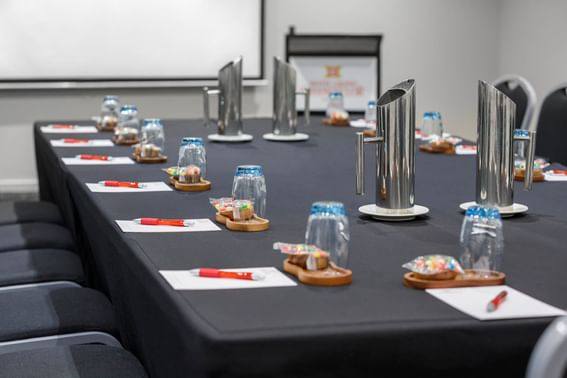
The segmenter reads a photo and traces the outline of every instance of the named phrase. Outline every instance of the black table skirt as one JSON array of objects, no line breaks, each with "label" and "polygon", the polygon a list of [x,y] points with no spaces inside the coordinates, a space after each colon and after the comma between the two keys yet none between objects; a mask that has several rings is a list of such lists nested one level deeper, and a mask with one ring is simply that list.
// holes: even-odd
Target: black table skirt
[{"label": "black table skirt", "polygon": [[[87,152],[127,157],[130,147],[92,148],[52,148],[48,140],[62,138],[57,134],[42,134],[36,124],[35,138],[42,199],[57,201],[78,238],[93,285],[107,292],[117,309],[125,344],[139,356],[150,373],[157,377],[315,377],[479,376],[522,377],[530,354],[537,339],[552,319],[548,318],[480,322],[465,315],[421,291],[403,287],[401,265],[418,255],[436,253],[459,256],[458,238],[463,215],[457,206],[462,202],[474,200],[475,157],[435,155],[416,152],[416,203],[430,208],[430,215],[411,222],[380,223],[358,213],[358,206],[374,202],[373,193],[362,197],[354,195],[354,129],[322,126],[319,119],[314,119],[309,141],[294,143],[267,142],[260,135],[272,131],[269,120],[245,120],[245,132],[254,134],[254,142],[241,144],[206,143],[211,191],[199,193],[165,192],[130,194],[90,193],[84,183],[107,179],[149,181],[167,180],[161,168],[176,165],[179,140],[184,136],[204,136],[215,131],[203,128],[200,121],[165,120],[167,163],[162,165],[100,166],[64,166],[58,158]],[[202,266],[229,268],[260,266],[281,266],[283,257],[271,249],[274,241],[302,242],[311,203],[318,200],[337,200],[346,204],[351,234],[349,267],[354,271],[354,281],[350,286],[330,288],[304,286],[264,289],[201,291],[173,291],[160,275],[159,269],[187,269]],[[510,286],[558,307],[567,308],[567,280],[563,279],[567,257],[567,183],[536,183],[532,192],[525,192],[517,183],[515,200],[530,207],[527,215],[504,220],[505,245],[504,268]],[[273,222],[269,231],[258,233],[216,232],[169,234],[123,234],[113,220],[151,216],[160,217],[215,218],[208,198],[230,195],[234,170],[238,164],[261,164],[264,168],[268,191],[267,217]],[[374,193],[374,153],[372,145],[366,152],[367,192]],[[106,132],[94,135],[78,134],[74,137],[110,138]]]}]

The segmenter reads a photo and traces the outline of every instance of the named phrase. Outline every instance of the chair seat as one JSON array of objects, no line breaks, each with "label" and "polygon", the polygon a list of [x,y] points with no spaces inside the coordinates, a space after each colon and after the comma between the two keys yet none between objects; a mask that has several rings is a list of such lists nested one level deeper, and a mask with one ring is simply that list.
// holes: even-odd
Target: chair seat
[{"label": "chair seat", "polygon": [[76,345],[68,347],[62,347],[44,348],[20,352],[8,353],[0,356],[0,377],[21,378],[132,378],[143,378],[148,376],[140,363],[132,354],[120,348],[98,345]]},{"label": "chair seat", "polygon": [[55,204],[43,201],[9,201],[7,202],[0,202],[0,225],[17,223],[36,222],[42,222],[63,224],[63,220],[60,212]]},{"label": "chair seat", "polygon": [[72,281],[80,284],[85,282],[81,261],[77,254],[67,250],[55,249],[27,249],[23,250],[9,251],[0,253],[0,286],[18,285],[22,284],[55,281]]},{"label": "chair seat", "polygon": [[64,227],[60,225],[51,223],[47,223],[31,222],[33,223],[10,224],[0,226],[0,252],[24,249],[51,248],[73,250],[74,244],[70,232]]},{"label": "chair seat", "polygon": [[117,336],[117,332],[114,314],[110,303],[104,295],[94,290],[86,288],[56,288],[40,287],[3,292],[0,291],[0,342],[81,332],[98,331]]}]

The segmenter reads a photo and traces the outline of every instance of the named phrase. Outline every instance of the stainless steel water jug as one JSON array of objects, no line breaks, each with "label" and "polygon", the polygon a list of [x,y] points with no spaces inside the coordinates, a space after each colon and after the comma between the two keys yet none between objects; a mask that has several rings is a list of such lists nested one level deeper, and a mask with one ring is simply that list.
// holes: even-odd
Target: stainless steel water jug
[{"label": "stainless steel water jug", "polygon": [[287,136],[296,134],[297,130],[297,124],[296,95],[304,95],[305,99],[305,126],[308,126],[310,122],[310,92],[308,88],[302,91],[296,91],[296,71],[293,66],[274,56],[274,74],[273,93],[274,97],[273,120],[273,124],[272,131],[274,135],[278,135]]},{"label": "stainless steel water jug", "polygon": [[528,141],[524,188],[527,190],[531,189],[533,172],[535,145],[535,131],[515,129],[515,123],[516,105],[509,97],[493,86],[483,81],[479,81],[478,90],[477,154],[476,199],[477,204],[485,206],[507,207],[513,205],[514,161],[514,152],[513,143],[517,141]]},{"label": "stainless steel water jug", "polygon": [[373,138],[365,138],[362,132],[357,133],[356,146],[356,194],[364,194],[364,143],[377,142],[376,161],[377,166],[376,179],[376,206],[386,209],[408,209],[414,207],[414,192],[415,170],[414,166],[415,116],[415,80],[408,80],[400,83],[387,90],[377,101],[377,136]]},{"label": "stainless steel water jug", "polygon": [[219,135],[236,136],[242,134],[242,56],[228,63],[220,69],[218,75],[219,87],[216,89],[203,88],[204,112],[204,123],[206,127],[211,123],[210,116],[209,97],[212,95],[218,95],[218,117],[217,126]]}]

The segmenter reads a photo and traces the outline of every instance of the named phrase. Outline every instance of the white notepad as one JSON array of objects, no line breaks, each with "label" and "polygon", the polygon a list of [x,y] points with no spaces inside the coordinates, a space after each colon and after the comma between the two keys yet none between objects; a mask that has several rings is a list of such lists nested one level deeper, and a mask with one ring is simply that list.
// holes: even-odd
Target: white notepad
[{"label": "white notepad", "polygon": [[98,139],[90,140],[86,143],[67,143],[62,139],[58,140],[50,140],[52,147],[111,147],[115,145],[111,140],[105,139]]},{"label": "white notepad", "polygon": [[68,158],[62,158],[62,161],[67,165],[130,165],[135,164],[133,160],[128,157],[114,157],[110,160],[84,160],[74,157]]},{"label": "white notepad", "polygon": [[477,147],[474,145],[457,145],[455,149],[455,154],[458,155],[476,155],[477,151]]},{"label": "white notepad", "polygon": [[83,126],[73,125],[73,128],[58,128],[53,125],[41,126],[40,129],[43,133],[64,134],[71,134],[94,133],[98,133],[97,127],[93,126]]},{"label": "white notepad", "polygon": [[86,183],[86,187],[87,186],[91,192],[104,193],[128,193],[149,192],[170,191],[174,190],[164,182],[139,182],[144,186],[140,188],[116,187],[109,187],[101,185],[98,183]]},{"label": "white notepad", "polygon": [[146,225],[137,224],[132,220],[116,220],[116,222],[122,231],[126,233],[130,232],[139,233],[167,233],[190,232],[219,231],[222,231],[218,226],[209,219],[205,218],[200,219],[185,219],[194,223],[190,226],[186,227],[168,226]]},{"label": "white notepad", "polygon": [[[549,305],[512,288],[505,285],[500,286],[470,287],[459,288],[437,289],[427,289],[426,292],[462,312],[480,320],[514,319],[521,318],[553,317],[565,315],[565,311],[556,307]],[[488,303],[504,290],[508,292],[507,297],[504,302],[500,305],[496,311],[490,312],[486,310]]]},{"label": "white notepad", "polygon": [[160,270],[160,273],[171,286],[176,290],[208,290],[231,289],[242,289],[257,288],[297,286],[297,283],[292,280],[284,274],[274,267],[258,267],[254,268],[222,269],[228,271],[255,272],[260,272],[265,275],[265,279],[260,281],[255,281],[236,279],[215,278],[201,277],[196,277],[190,274],[188,270]]},{"label": "white notepad", "polygon": [[550,172],[544,172],[544,177],[545,181],[556,182],[567,181],[567,175],[557,175],[553,174]]}]

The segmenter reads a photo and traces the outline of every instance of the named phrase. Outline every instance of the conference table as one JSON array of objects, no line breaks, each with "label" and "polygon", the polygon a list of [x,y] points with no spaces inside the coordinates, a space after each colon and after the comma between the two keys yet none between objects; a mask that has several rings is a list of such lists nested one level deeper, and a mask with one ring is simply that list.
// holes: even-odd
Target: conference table
[{"label": "conference table", "polygon": [[[185,136],[203,137],[216,131],[204,128],[201,120],[164,120],[168,163],[101,166],[66,166],[60,159],[82,153],[130,156],[130,146],[53,148],[49,141],[62,135],[41,133],[39,127],[50,122],[36,122],[34,133],[41,199],[57,202],[75,235],[92,285],[106,292],[116,309],[123,344],[138,356],[153,377],[397,377],[402,376],[443,377],[522,377],[535,342],[553,318],[480,321],[460,312],[423,291],[404,287],[402,264],[422,254],[460,255],[459,234],[463,216],[458,204],[475,199],[475,156],[434,155],[416,151],[415,202],[431,209],[427,215],[408,222],[380,222],[357,212],[360,206],[374,202],[375,178],[374,147],[366,148],[366,196],[355,196],[355,128],[323,126],[320,118],[313,118],[311,127],[300,130],[310,135],[309,141],[290,143],[264,141],[261,135],[272,131],[270,119],[245,119],[244,131],[255,136],[251,143],[207,143],[207,176],[213,187],[207,192],[91,193],[85,184],[103,180],[168,181],[162,168],[176,165],[180,139]],[[337,287],[298,286],[273,288],[191,291],[174,291],[158,271],[203,267],[231,268],[276,267],[281,270],[284,256],[271,248],[275,241],[302,243],[311,204],[322,199],[344,202],[350,224],[349,267],[353,272],[353,284]],[[564,278],[567,261],[567,182],[534,183],[532,191],[522,191],[522,183],[515,183],[515,201],[530,207],[526,215],[503,219],[505,244],[503,266],[508,285],[552,305],[567,309],[567,282]],[[146,217],[215,219],[209,198],[230,196],[235,166],[242,164],[262,164],[267,184],[267,217],[272,222],[269,231],[253,233],[227,231],[183,233],[123,233],[114,221]],[[70,138],[110,139],[110,133],[65,135]]]}]

